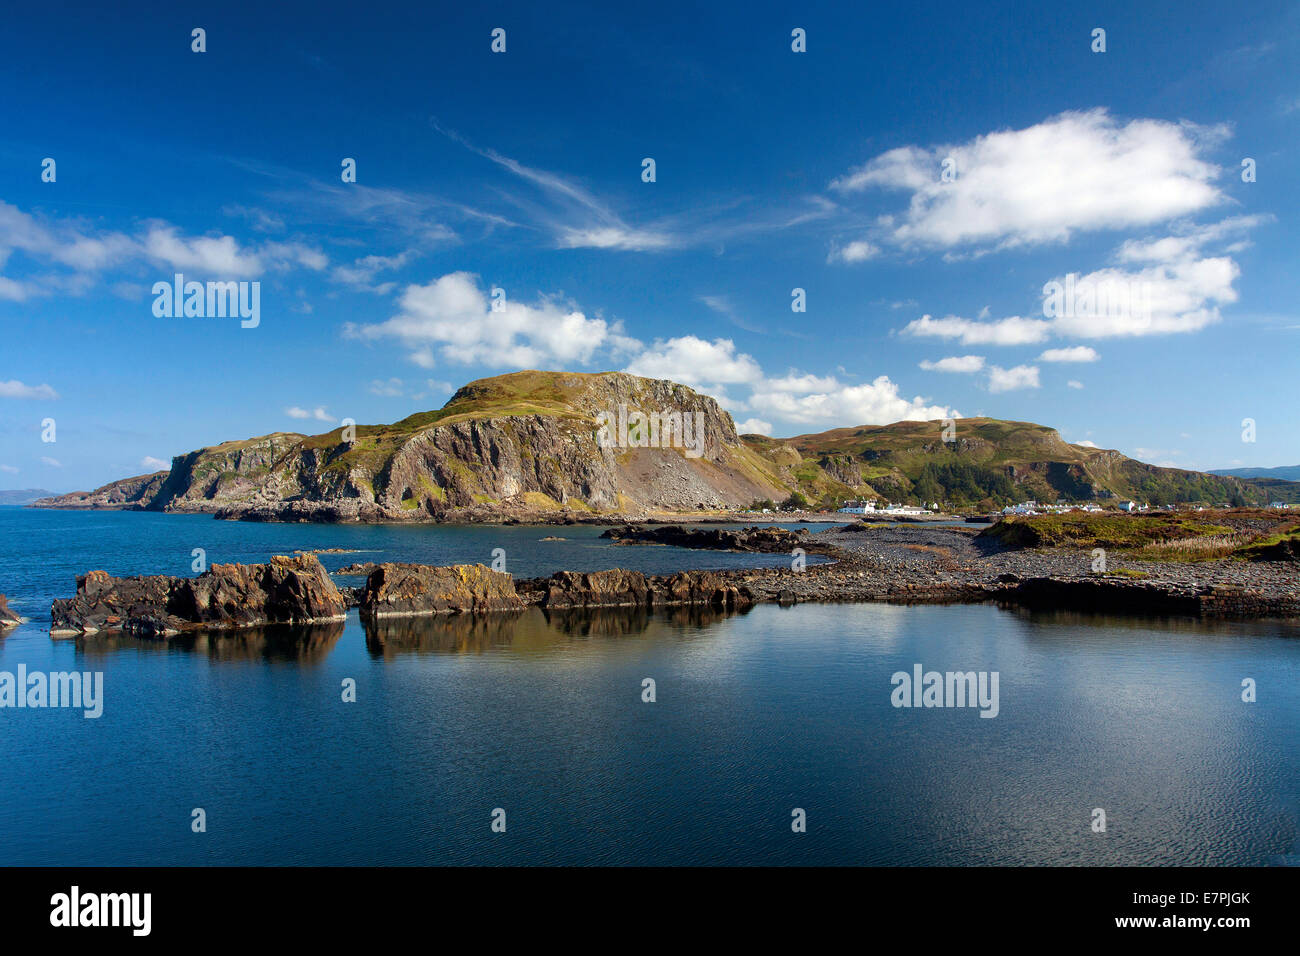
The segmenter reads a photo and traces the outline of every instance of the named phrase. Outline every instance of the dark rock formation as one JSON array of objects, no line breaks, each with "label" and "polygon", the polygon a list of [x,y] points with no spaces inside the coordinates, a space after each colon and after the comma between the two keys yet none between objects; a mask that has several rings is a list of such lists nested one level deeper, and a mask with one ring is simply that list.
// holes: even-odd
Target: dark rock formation
[{"label": "dark rock formation", "polygon": [[522,609],[526,606],[516,593],[513,580],[509,574],[492,570],[480,564],[439,567],[416,564],[384,563],[372,571],[360,596],[359,605],[363,615],[381,617],[445,613],[502,611]]},{"label": "dark rock formation", "polygon": [[22,623],[22,619],[9,606],[4,594],[0,594],[0,631],[17,626]]},{"label": "dark rock formation", "polygon": [[75,597],[53,601],[51,614],[52,636],[117,631],[148,638],[164,638],[195,628],[244,628],[279,623],[314,623],[341,619],[346,611],[344,599],[314,555],[299,555],[292,557],[274,556],[269,563],[256,565],[216,564],[196,578],[153,576],[117,578],[100,569],[78,577]]},{"label": "dark rock formation", "polygon": [[584,573],[562,571],[538,582],[521,582],[521,586],[541,583],[539,587],[531,588],[534,603],[545,608],[642,607],[653,603],[651,590],[646,576],[640,572],[616,569],[607,571]]},{"label": "dark rock formation", "polygon": [[738,530],[685,528],[679,525],[652,527],[625,525],[604,531],[601,537],[621,543],[661,544],[693,549],[726,550],[752,552],[787,553],[796,547],[807,547],[809,535],[806,529],[794,531],[772,526],[753,526]]},{"label": "dark rock formation", "polygon": [[[659,578],[654,579],[656,604],[706,605],[717,608],[730,610],[747,607],[755,603],[754,595],[746,586],[734,584],[728,576],[716,572],[684,571],[665,579]],[[662,591],[657,585],[662,581]]]},{"label": "dark rock formation", "polygon": [[547,609],[618,607],[658,607],[680,605],[702,605],[725,610],[748,607],[756,601],[753,592],[719,572],[687,571],[668,576],[647,576],[639,572],[616,569],[608,571],[584,573],[558,572],[549,578],[519,581],[519,588],[529,602]]}]

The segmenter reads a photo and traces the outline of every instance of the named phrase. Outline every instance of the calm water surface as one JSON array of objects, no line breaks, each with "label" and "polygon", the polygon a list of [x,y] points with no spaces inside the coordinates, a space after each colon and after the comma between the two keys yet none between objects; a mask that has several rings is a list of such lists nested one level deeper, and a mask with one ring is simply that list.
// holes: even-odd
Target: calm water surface
[{"label": "calm water surface", "polygon": [[[1283,622],[1221,624],[1009,612],[988,606],[762,606],[740,616],[690,612],[400,620],[366,630],[354,613],[338,625],[151,643],[125,639],[51,640],[45,630],[50,598],[72,594],[74,574],[99,566],[116,573],[189,573],[191,548],[205,547],[209,561],[255,561],[296,548],[351,547],[368,554],[323,555],[328,568],[358,560],[490,561],[492,547],[504,547],[516,576],[620,566],[656,571],[755,564],[785,558],[608,546],[595,528],[395,528],[227,523],[200,517],[0,509],[0,588],[32,622],[0,640],[0,670],[103,671],[105,714],[93,721],[72,710],[0,709],[0,864],[409,864],[466,863],[683,864],[1287,864],[1300,860],[1300,625]],[[983,720],[975,709],[895,709],[890,676],[917,663],[934,670],[998,671],[1001,713]],[[807,811],[808,833],[790,832],[794,807]],[[1088,828],[1095,806],[1107,810],[1107,833]],[[490,813],[505,808],[507,833],[490,833]],[[191,833],[191,810],[206,810],[207,833]],[[1258,703],[1241,703],[1241,681],[1258,684]],[[645,677],[656,680],[657,703],[640,700]],[[346,678],[356,680],[357,703],[340,700]]]}]

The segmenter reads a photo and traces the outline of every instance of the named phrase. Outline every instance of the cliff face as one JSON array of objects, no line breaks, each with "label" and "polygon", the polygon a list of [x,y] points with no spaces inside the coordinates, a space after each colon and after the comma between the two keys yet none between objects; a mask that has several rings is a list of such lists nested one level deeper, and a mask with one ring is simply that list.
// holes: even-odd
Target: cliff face
[{"label": "cliff face", "polygon": [[[43,507],[113,507],[183,512],[214,512],[224,516],[272,520],[430,520],[512,512],[689,510],[745,507],[755,500],[786,494],[776,467],[740,442],[730,416],[712,399],[675,383],[616,373],[594,375],[524,372],[469,383],[438,412],[421,413],[389,426],[356,426],[354,435],[339,429],[317,436],[282,433],[205,448],[174,458],[171,472],[121,481],[92,492],[44,500]],[[659,414],[668,412],[671,431],[665,435]],[[636,413],[656,418],[637,427]]]}]

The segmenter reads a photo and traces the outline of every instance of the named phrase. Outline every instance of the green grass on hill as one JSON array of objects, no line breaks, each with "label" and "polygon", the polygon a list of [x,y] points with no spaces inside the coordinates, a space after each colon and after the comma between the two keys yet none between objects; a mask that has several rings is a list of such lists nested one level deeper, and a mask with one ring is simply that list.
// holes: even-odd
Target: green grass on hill
[{"label": "green grass on hill", "polygon": [[1007,546],[1023,548],[1055,547],[1128,549],[1196,537],[1233,534],[1234,528],[1192,518],[1176,513],[1160,513],[1136,515],[1117,515],[1071,512],[1057,515],[1007,516],[980,532],[980,537],[992,538]]}]

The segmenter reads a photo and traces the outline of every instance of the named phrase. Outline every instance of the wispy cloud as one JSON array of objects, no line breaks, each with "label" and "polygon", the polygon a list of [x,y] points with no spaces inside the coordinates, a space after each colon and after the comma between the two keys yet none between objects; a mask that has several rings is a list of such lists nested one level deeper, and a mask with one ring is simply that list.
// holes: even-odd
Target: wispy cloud
[{"label": "wispy cloud", "polygon": [[49,384],[29,385],[17,380],[8,381],[0,381],[0,398],[30,399],[51,400],[59,398],[58,394]]},{"label": "wispy cloud", "polygon": [[285,414],[292,418],[302,420],[314,420],[333,424],[338,420],[329,414],[323,406],[318,406],[310,410],[297,406],[285,408]]},{"label": "wispy cloud", "polygon": [[947,357],[936,361],[924,360],[919,363],[919,367],[925,370],[949,373],[973,373],[982,370],[985,364],[985,360],[982,356],[972,355]]}]

